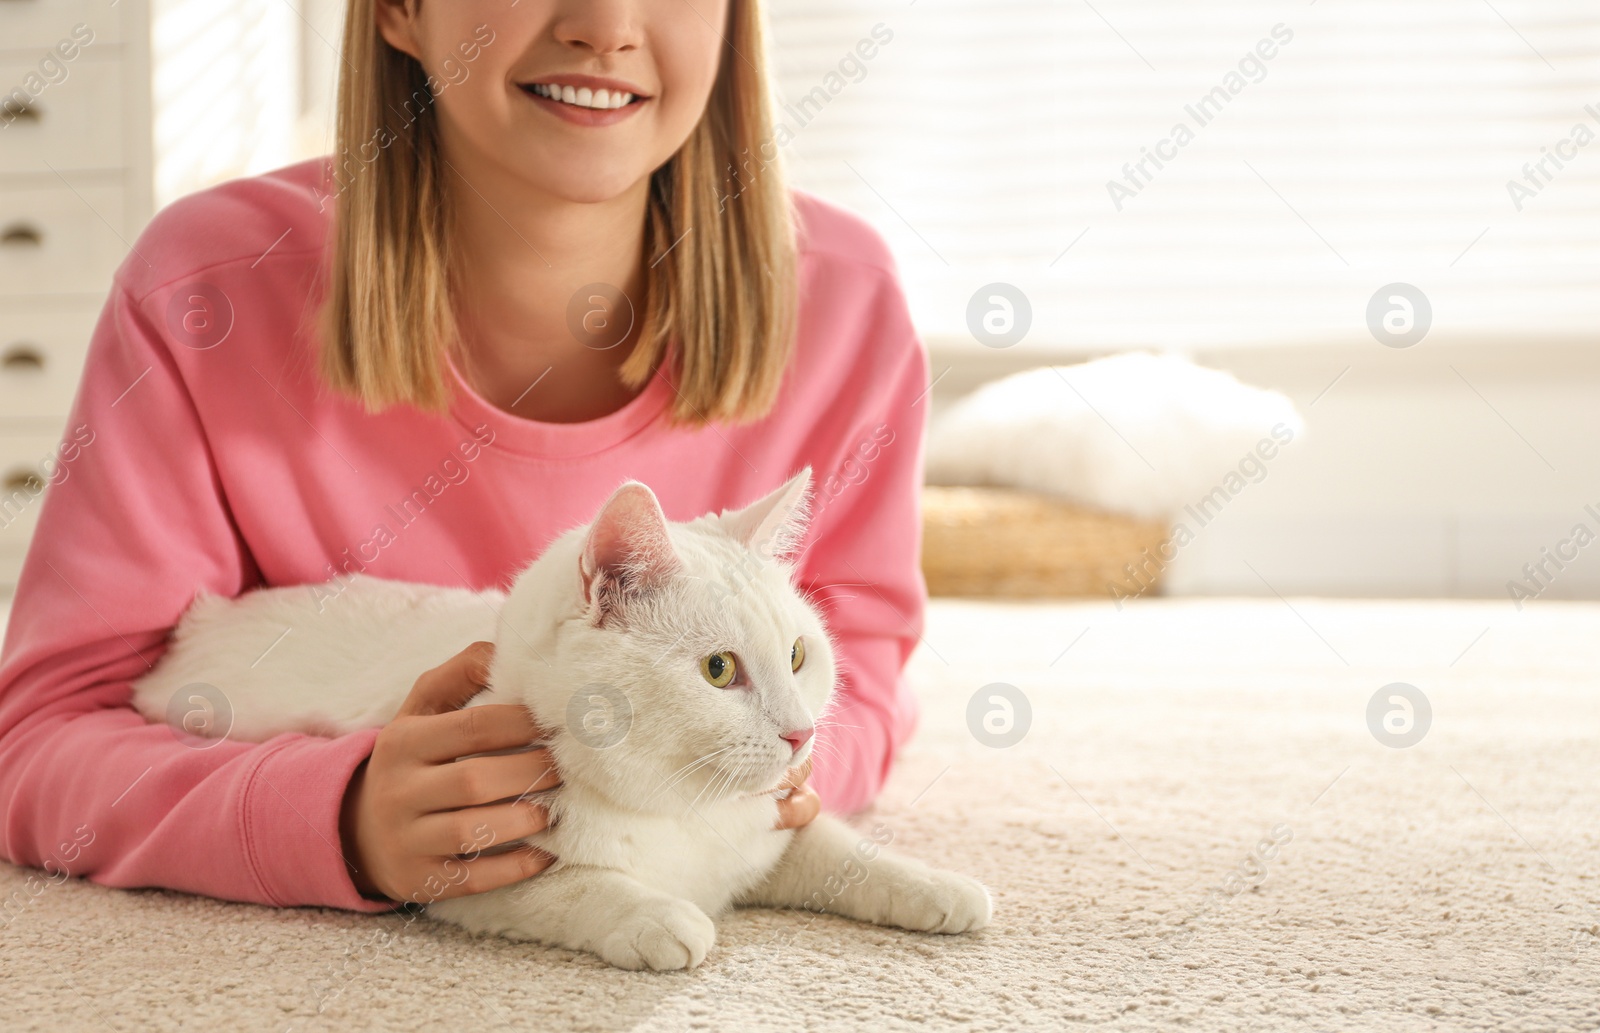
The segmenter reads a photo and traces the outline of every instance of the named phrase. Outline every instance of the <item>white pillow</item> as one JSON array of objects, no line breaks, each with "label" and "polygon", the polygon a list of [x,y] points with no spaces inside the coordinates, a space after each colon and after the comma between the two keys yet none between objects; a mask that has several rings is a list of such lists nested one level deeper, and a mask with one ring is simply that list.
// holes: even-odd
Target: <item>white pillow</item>
[{"label": "white pillow", "polygon": [[926,479],[929,484],[1007,486],[1050,494],[1084,505],[1150,519],[1170,519],[1189,506],[1238,494],[1246,485],[1266,479],[1284,446],[1304,434],[1304,424],[1292,401],[1281,393],[1246,386],[1228,373],[1201,367],[1180,356],[1129,352],[1080,364],[1027,370],[983,385],[934,419],[928,434]]}]

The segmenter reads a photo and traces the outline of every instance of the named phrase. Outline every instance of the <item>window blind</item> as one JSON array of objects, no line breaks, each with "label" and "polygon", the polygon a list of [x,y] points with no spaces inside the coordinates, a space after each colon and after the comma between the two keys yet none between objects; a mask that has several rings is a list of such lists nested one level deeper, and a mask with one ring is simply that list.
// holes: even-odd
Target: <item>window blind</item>
[{"label": "window blind", "polygon": [[1440,339],[1594,338],[1600,315],[1600,9],[1590,0],[1364,0],[1294,3],[1235,0],[984,0],[770,0],[769,12],[786,157],[795,183],[867,215],[891,242],[918,326],[926,337],[970,341],[968,304],[979,288],[998,281],[1019,287],[1033,311],[1023,346],[1088,350],[1144,346],[1269,345],[1372,340],[1366,311],[1375,292],[1392,282],[1415,285],[1432,308],[1431,334]]}]

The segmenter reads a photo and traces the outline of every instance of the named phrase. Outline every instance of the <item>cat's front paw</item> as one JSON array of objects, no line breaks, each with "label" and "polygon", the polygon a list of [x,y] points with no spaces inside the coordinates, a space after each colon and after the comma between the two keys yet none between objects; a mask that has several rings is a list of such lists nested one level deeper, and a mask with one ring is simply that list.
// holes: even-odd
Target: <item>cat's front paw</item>
[{"label": "cat's front paw", "polygon": [[957,934],[978,930],[987,925],[992,913],[992,903],[987,889],[976,880],[949,871],[933,870],[896,888],[886,922],[907,930],[947,934]]},{"label": "cat's front paw", "polygon": [[612,966],[630,970],[650,969],[657,971],[677,970],[699,966],[715,942],[715,926],[711,919],[692,902],[674,898],[645,900],[601,940],[595,952]]}]

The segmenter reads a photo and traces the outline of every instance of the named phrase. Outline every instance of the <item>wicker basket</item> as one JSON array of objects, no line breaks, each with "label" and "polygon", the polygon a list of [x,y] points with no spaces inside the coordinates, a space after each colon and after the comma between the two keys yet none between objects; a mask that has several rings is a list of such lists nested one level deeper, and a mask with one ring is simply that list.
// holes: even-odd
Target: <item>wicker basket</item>
[{"label": "wicker basket", "polygon": [[[1164,523],[1145,521],[1076,506],[1046,495],[1005,488],[928,486],[923,489],[924,525],[922,567],[930,595],[1021,598],[1130,596],[1158,591],[1163,565],[1159,546],[1171,531]],[[1137,577],[1126,570],[1132,563]]]}]

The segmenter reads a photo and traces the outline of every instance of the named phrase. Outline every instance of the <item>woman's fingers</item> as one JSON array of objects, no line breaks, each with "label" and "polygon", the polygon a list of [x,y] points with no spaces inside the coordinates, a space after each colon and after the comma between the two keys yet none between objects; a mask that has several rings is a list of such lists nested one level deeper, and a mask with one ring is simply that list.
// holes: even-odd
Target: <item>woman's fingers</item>
[{"label": "woman's fingers", "polygon": [[494,655],[493,643],[482,641],[474,643],[442,664],[421,674],[396,716],[409,716],[446,713],[457,710],[486,687],[489,679],[489,667]]},{"label": "woman's fingers", "polygon": [[468,894],[479,894],[520,882],[549,868],[556,860],[540,849],[525,846],[502,854],[486,854],[473,860],[462,860],[461,865],[466,865],[466,880],[448,884],[433,900],[447,900],[453,897],[464,897]]},{"label": "woman's fingers", "polygon": [[417,788],[416,803],[421,813],[445,811],[488,804],[555,787],[561,779],[547,750],[538,750],[491,757],[478,757],[426,767]]},{"label": "woman's fingers", "polygon": [[407,832],[407,848],[425,856],[477,855],[487,850],[525,838],[549,827],[548,811],[541,805],[525,801],[506,803],[424,815],[411,825]]},{"label": "woman's fingers", "polygon": [[555,861],[552,856],[532,847],[521,847],[498,854],[483,854],[467,860],[451,857],[440,859],[433,872],[422,881],[423,888],[412,893],[407,899],[422,904],[484,892],[514,884],[539,873]]},{"label": "woman's fingers", "polygon": [[441,763],[476,754],[526,747],[544,735],[526,708],[518,705],[495,704],[467,708],[447,713],[395,719],[396,735],[401,738],[406,754],[426,762]]},{"label": "woman's fingers", "polygon": [[471,707],[464,706],[486,688],[495,647],[491,643],[479,641],[419,677],[393,722],[394,735],[406,754],[426,762],[439,763],[471,755],[525,747],[546,736],[525,707],[500,704]]},{"label": "woman's fingers", "polygon": [[524,706],[508,705],[465,706],[488,685],[494,645],[478,641],[419,677],[397,715],[379,733],[370,756],[350,779],[340,810],[340,839],[358,871],[351,877],[364,896],[424,902],[500,888],[535,874],[553,862],[549,855],[517,843],[547,826],[548,813],[524,796],[560,784],[547,750],[528,748],[547,737]]},{"label": "woman's fingers", "polygon": [[787,794],[778,800],[777,829],[789,829],[801,827],[811,822],[821,811],[820,799],[807,783],[812,770],[812,761],[809,756],[801,765],[788,771],[778,790],[788,790]]},{"label": "woman's fingers", "polygon": [[811,787],[803,782],[793,788],[788,797],[778,801],[777,829],[791,829],[805,826],[817,817],[821,809],[820,799]]}]

